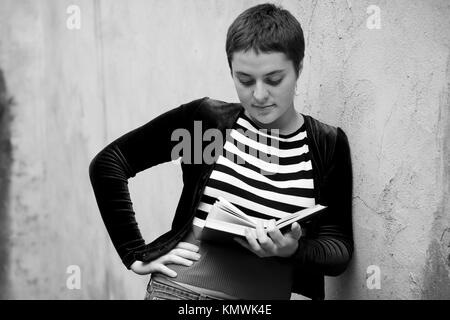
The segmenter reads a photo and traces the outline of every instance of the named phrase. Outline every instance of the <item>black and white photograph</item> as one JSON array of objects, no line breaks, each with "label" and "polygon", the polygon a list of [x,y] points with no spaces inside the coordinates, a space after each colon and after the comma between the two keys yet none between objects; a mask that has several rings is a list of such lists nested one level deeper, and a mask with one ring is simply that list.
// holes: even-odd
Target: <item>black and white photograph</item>
[{"label": "black and white photograph", "polygon": [[[450,0],[275,0],[0,0],[0,300],[138,300],[155,307],[165,304],[155,300],[186,300],[171,312],[183,317],[217,318],[231,314],[267,317],[276,314],[277,300],[298,304],[313,300],[450,300]],[[223,305],[220,309],[209,307],[211,302]]]}]

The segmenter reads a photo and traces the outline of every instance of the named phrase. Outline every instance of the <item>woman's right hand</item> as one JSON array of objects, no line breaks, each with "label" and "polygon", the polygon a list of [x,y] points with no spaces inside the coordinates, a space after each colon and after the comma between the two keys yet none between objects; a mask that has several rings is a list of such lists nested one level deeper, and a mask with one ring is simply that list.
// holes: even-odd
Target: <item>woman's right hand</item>
[{"label": "woman's right hand", "polygon": [[181,242],[176,245],[177,246],[166,254],[154,260],[149,262],[136,261],[130,266],[131,270],[137,274],[142,275],[146,275],[152,273],[158,272],[171,277],[176,277],[177,273],[166,266],[168,264],[175,264],[187,266],[191,266],[193,262],[199,260],[200,256],[199,252],[199,247],[193,244],[185,242]]}]

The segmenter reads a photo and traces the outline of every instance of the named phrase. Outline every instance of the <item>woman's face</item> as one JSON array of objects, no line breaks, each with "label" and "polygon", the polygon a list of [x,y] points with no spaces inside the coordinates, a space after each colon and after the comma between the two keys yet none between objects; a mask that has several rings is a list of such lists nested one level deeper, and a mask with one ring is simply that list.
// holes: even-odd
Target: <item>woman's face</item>
[{"label": "woman's face", "polygon": [[241,51],[233,53],[232,66],[232,74],[239,99],[247,114],[258,124],[266,128],[281,128],[289,123],[295,112],[293,101],[297,77],[293,63],[284,53],[278,52],[257,54],[253,49],[246,52]]}]

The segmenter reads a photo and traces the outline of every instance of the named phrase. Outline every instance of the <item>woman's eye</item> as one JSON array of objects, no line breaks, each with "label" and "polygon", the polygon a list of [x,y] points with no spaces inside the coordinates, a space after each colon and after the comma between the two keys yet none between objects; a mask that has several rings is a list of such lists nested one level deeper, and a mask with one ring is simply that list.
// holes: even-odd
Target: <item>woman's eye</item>
[{"label": "woman's eye", "polygon": [[283,79],[282,78],[280,79],[268,79],[267,78],[266,83],[272,86],[276,86],[280,84],[281,83]]},{"label": "woman's eye", "polygon": [[[275,86],[279,85],[282,82],[283,78],[279,78],[275,79],[266,79],[265,81],[268,85]],[[239,78],[239,82],[243,85],[248,87],[249,86],[254,85],[255,81],[254,80],[240,79]]]},{"label": "woman's eye", "polygon": [[239,79],[240,83],[245,86],[249,86],[253,85],[254,81],[250,80],[246,80],[246,81]]}]

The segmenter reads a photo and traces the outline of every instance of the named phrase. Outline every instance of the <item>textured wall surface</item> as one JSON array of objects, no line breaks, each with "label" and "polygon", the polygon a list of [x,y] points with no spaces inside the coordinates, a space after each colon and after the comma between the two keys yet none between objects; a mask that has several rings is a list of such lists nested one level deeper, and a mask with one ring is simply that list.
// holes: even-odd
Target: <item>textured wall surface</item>
[{"label": "textured wall surface", "polygon": [[[88,178],[88,164],[95,154],[109,142],[167,110],[188,101],[205,96],[228,101],[237,101],[227,64],[224,46],[226,30],[234,18],[247,7],[264,1],[178,1],[108,1],[104,0],[50,1],[0,0],[0,255],[0,297],[15,299],[143,299],[147,279],[125,269],[111,244],[100,217]],[[450,298],[450,202],[449,197],[450,113],[450,4],[447,0],[423,1],[290,1],[279,2],[300,19],[305,33],[307,48],[296,105],[298,110],[344,129],[351,144],[354,169],[354,225],[356,252],[349,269],[338,278],[326,278],[327,297],[331,299],[409,299]],[[177,165],[169,163],[140,174],[129,183],[137,219],[147,243],[169,227],[181,188],[181,173]],[[70,15],[66,11],[70,5],[78,5],[81,15],[81,29],[70,30],[66,25]],[[69,290],[66,285],[70,265],[80,266],[81,289]],[[371,15],[366,10],[371,4],[380,8],[381,29],[369,29],[366,24]],[[380,269],[380,289],[369,289],[367,268],[372,265]]]},{"label": "textured wall surface", "polygon": [[[363,299],[407,299],[450,298],[450,236],[449,167],[450,59],[449,55],[450,35],[450,3],[446,1],[316,1],[311,4],[301,4],[298,12],[309,12],[308,31],[309,50],[305,63],[308,67],[303,74],[305,110],[327,122],[341,126],[348,133],[354,165],[354,221],[356,252],[351,268],[342,277],[328,281],[328,297]],[[367,8],[373,3],[380,8],[381,29],[367,29]],[[379,267],[381,278],[380,289],[368,289],[366,284],[367,268],[372,265]]]}]

